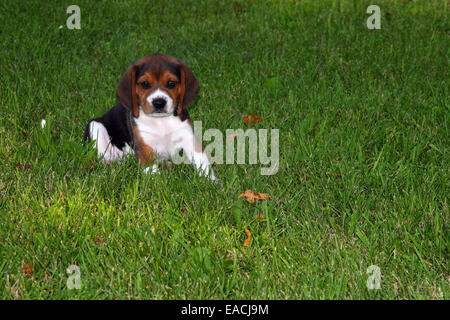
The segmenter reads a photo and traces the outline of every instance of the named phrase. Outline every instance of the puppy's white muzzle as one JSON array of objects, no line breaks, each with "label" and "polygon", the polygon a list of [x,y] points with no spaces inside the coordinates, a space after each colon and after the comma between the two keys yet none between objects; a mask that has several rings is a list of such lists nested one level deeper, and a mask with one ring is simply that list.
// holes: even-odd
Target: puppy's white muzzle
[{"label": "puppy's white muzzle", "polygon": [[[152,104],[152,112],[148,114],[147,115],[151,117],[166,117],[172,115],[174,106],[173,105],[173,100],[167,93],[160,89],[157,89],[157,90],[148,96],[146,100],[151,106]],[[156,110],[153,103],[156,99],[162,99],[166,101],[165,107],[160,110]]]}]

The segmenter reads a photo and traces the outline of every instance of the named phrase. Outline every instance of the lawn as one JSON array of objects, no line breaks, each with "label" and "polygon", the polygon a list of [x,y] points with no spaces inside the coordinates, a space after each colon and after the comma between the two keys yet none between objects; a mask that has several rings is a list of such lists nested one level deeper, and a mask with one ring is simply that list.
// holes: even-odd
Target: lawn
[{"label": "lawn", "polygon": [[[449,264],[449,36],[448,1],[314,1],[60,1],[9,1],[0,2],[0,298],[10,299],[448,299],[450,282]],[[260,175],[261,164],[216,164],[217,185],[198,175],[190,165],[182,164],[154,175],[145,174],[133,158],[109,165],[98,160],[91,145],[82,143],[83,129],[88,120],[101,115],[116,103],[115,89],[128,64],[153,51],[166,53],[186,61],[200,82],[200,94],[189,110],[192,120],[202,120],[203,129],[279,129],[279,171],[273,175]],[[369,30],[366,25],[368,5],[377,3],[381,10],[381,30]],[[81,30],[71,30],[66,27],[68,5],[75,4],[81,8]],[[237,197],[247,189],[268,194],[270,198],[252,203]],[[368,268],[374,264],[380,272],[380,289],[368,289]],[[67,268],[73,264],[79,268],[81,289],[71,288]],[[242,118],[250,114],[259,116],[262,122],[246,125]],[[41,118],[48,123],[41,129]]]}]

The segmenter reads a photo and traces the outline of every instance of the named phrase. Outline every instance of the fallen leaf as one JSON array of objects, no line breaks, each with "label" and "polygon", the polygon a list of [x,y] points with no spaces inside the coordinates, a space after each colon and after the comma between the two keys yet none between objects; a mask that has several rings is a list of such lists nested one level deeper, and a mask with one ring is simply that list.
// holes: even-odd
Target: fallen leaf
[{"label": "fallen leaf", "polygon": [[21,170],[29,169],[33,169],[32,168],[31,164],[27,163],[24,165],[19,162],[16,162],[15,165],[17,167]]},{"label": "fallen leaf", "polygon": [[245,227],[245,231],[247,235],[247,239],[245,240],[244,245],[245,247],[249,246],[251,238],[251,234],[249,230],[246,228]]},{"label": "fallen leaf", "polygon": [[343,175],[339,174],[333,173],[329,171],[326,172],[327,175],[336,179],[342,178],[340,177]]},{"label": "fallen leaf", "polygon": [[104,239],[100,237],[101,238],[94,238],[94,242],[98,244],[104,243],[106,241]]},{"label": "fallen leaf", "polygon": [[247,126],[249,123],[251,118],[252,122],[250,123],[255,124],[256,122],[260,123],[262,119],[262,118],[256,115],[250,115],[250,114],[246,116],[243,119],[243,120],[246,124]]},{"label": "fallen leaf", "polygon": [[246,197],[246,200],[251,203],[255,203],[255,200],[267,200],[269,197],[269,195],[265,193],[256,193],[248,189],[243,193],[238,196],[238,199],[244,197]]},{"label": "fallen leaf", "polygon": [[260,119],[262,118],[256,115],[253,115],[253,119],[252,124],[254,124],[256,122],[260,123],[262,119]]},{"label": "fallen leaf", "polygon": [[66,200],[66,196],[62,193],[64,192],[60,192],[60,194],[58,198],[58,202],[64,202]]},{"label": "fallen leaf", "polygon": [[33,272],[33,265],[32,263],[28,264],[23,261],[22,262],[22,273],[27,276],[30,276]]}]

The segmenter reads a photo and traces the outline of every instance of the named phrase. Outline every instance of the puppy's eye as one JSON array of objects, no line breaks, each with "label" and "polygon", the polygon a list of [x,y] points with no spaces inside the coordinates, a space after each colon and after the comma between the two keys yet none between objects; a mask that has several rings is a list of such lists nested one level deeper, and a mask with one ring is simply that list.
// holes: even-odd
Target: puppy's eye
[{"label": "puppy's eye", "polygon": [[176,86],[176,82],[172,81],[168,81],[167,86],[167,88],[172,89]]},{"label": "puppy's eye", "polygon": [[147,81],[142,81],[144,82],[140,82],[139,85],[144,89],[149,89],[151,86],[149,82]]}]

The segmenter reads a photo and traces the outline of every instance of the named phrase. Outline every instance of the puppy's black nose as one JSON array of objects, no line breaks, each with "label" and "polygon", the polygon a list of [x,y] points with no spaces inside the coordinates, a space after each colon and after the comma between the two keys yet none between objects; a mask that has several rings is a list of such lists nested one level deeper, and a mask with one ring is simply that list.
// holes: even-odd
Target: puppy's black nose
[{"label": "puppy's black nose", "polygon": [[166,100],[162,98],[157,98],[153,100],[152,103],[155,108],[156,109],[160,109],[164,108],[166,104]]}]

